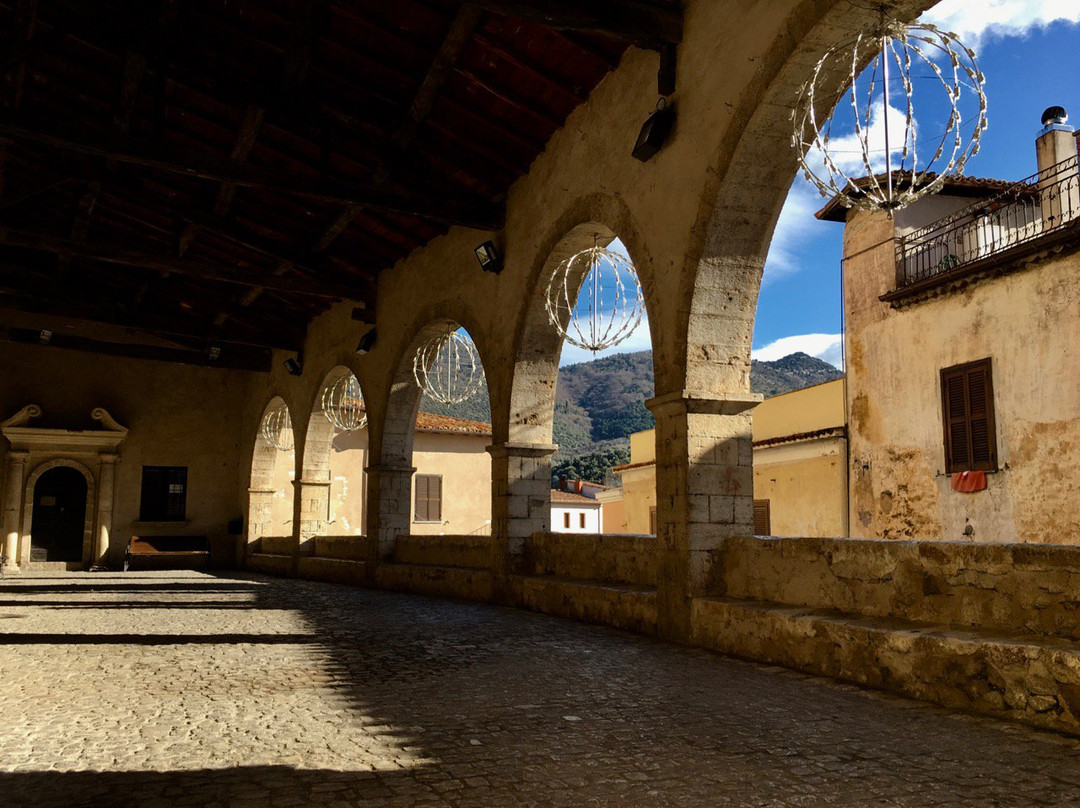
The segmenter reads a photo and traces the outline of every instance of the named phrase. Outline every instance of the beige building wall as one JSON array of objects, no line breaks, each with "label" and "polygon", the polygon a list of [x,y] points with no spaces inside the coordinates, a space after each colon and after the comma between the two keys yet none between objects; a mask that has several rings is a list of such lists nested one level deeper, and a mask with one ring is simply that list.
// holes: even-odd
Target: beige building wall
[{"label": "beige building wall", "polygon": [[[235,543],[228,533],[228,520],[242,516],[239,480],[247,487],[250,457],[243,457],[240,448],[250,436],[242,433],[251,426],[241,419],[243,400],[251,374],[144,360],[124,359],[51,347],[0,343],[0,367],[5,369],[0,387],[0,420],[6,419],[28,404],[40,404],[44,414],[31,425],[67,429],[101,429],[101,425],[90,419],[91,409],[103,407],[130,432],[118,449],[119,459],[116,469],[112,532],[109,538],[108,563],[119,566],[131,535],[184,534],[209,536],[215,563],[231,562]],[[138,522],[143,465],[186,466],[188,470],[186,521],[151,525]],[[8,442],[0,437],[0,474],[7,474]]]},{"label": "beige building wall", "polygon": [[[1080,543],[1080,501],[1077,497],[1076,466],[1080,456],[1080,286],[1080,254],[1049,255],[1042,263],[956,290],[896,310],[877,298],[896,286],[892,223],[883,215],[853,213],[844,233],[846,310],[848,319],[847,350],[851,443],[851,531],[857,537]],[[954,492],[945,473],[940,374],[943,368],[986,358],[992,361],[999,472],[988,474],[988,490],[971,495]]]},{"label": "beige building wall", "polygon": [[845,421],[844,379],[836,380],[767,398],[753,410],[753,441],[758,442],[841,427]]}]

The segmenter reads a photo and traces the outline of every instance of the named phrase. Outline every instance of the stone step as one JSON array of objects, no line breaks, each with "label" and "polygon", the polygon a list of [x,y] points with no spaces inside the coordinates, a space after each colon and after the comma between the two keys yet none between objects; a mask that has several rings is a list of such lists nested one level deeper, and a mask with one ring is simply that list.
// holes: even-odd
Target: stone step
[{"label": "stone step", "polygon": [[246,569],[260,573],[282,577],[290,577],[293,572],[294,555],[290,554],[262,553],[251,553],[246,556],[244,565]]},{"label": "stone step", "polygon": [[493,596],[493,575],[489,570],[442,566],[393,563],[381,563],[376,569],[376,584],[379,588],[410,593],[484,601],[490,601]]},{"label": "stone step", "polygon": [[300,556],[297,560],[297,576],[302,579],[356,585],[365,583],[367,566],[366,562],[354,559],[345,559],[314,556]]},{"label": "stone step", "polygon": [[531,610],[592,623],[600,623],[627,630],[645,633],[655,633],[657,621],[656,588],[647,586],[609,583],[599,581],[550,575],[518,576],[522,604]]},{"label": "stone step", "polygon": [[745,659],[788,667],[959,709],[993,715],[1074,734],[1080,733],[1080,645],[1067,639],[958,628],[757,601],[745,601],[722,598],[698,598],[692,606],[692,643]]}]

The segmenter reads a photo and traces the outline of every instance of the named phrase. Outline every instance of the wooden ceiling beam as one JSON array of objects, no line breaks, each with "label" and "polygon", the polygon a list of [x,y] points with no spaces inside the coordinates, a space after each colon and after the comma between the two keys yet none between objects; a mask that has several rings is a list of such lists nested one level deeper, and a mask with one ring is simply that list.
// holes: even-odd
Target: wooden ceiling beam
[{"label": "wooden ceiling beam", "polygon": [[78,135],[62,133],[47,126],[16,122],[8,115],[0,118],[0,135],[36,143],[56,149],[86,154],[138,166],[219,182],[231,182],[239,186],[251,187],[333,203],[352,204],[378,210],[427,219],[445,224],[455,224],[490,230],[501,226],[504,214],[501,207],[487,201],[453,196],[437,196],[418,191],[395,192],[371,184],[262,168],[204,153],[197,154],[165,149],[152,144],[106,138],[85,133]]},{"label": "wooden ceiling beam", "polygon": [[353,285],[298,278],[270,278],[230,266],[169,256],[149,254],[101,243],[77,242],[45,234],[0,227],[0,245],[104,262],[156,273],[166,272],[200,279],[250,287],[261,286],[281,292],[299,295],[348,300],[363,300],[370,295],[370,289],[357,284]]},{"label": "wooden ceiling beam", "polygon": [[166,338],[178,338],[218,345],[228,344],[293,351],[300,350],[302,339],[276,331],[270,335],[232,330],[226,333],[209,328],[197,321],[159,314],[124,312],[116,306],[102,306],[69,299],[57,300],[41,296],[23,288],[0,286],[0,319],[4,309],[25,313],[72,319],[135,330]]},{"label": "wooden ceiling beam", "polygon": [[607,35],[644,47],[656,49],[665,44],[681,42],[683,29],[682,10],[677,5],[640,0],[468,0],[476,6],[498,14],[516,16],[556,29],[575,30]]},{"label": "wooden ceiling beam", "polygon": [[[194,351],[131,343],[116,343],[54,332],[46,345],[50,348],[68,349],[128,358],[168,362],[216,368],[268,373],[272,365],[272,354],[271,350],[228,345],[218,346],[218,355],[212,359],[210,351]],[[0,341],[43,346],[40,330],[36,330],[0,325]]]}]

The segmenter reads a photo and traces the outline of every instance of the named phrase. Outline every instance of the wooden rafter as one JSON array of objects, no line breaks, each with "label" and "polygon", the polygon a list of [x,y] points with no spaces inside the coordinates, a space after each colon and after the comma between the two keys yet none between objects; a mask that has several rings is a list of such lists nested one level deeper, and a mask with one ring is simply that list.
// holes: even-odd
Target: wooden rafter
[{"label": "wooden rafter", "polygon": [[8,246],[104,262],[157,273],[166,272],[201,279],[249,287],[260,286],[289,294],[352,300],[366,297],[365,289],[359,286],[308,279],[253,277],[251,273],[233,267],[169,256],[149,254],[107,244],[81,243],[49,235],[0,227],[0,244]]},{"label": "wooden rafter", "polygon": [[678,6],[638,0],[469,0],[479,7],[496,13],[517,16],[554,28],[598,33],[622,39],[637,45],[652,48],[681,41],[683,23],[681,10]]},{"label": "wooden rafter", "polygon": [[52,131],[47,126],[16,122],[6,115],[0,122],[0,135],[31,142],[57,149],[92,155],[133,165],[219,182],[224,182],[333,203],[349,204],[436,221],[445,224],[455,224],[485,229],[496,229],[501,225],[503,211],[489,202],[468,198],[435,195],[421,191],[393,191],[366,183],[272,170],[248,165],[214,155],[166,149],[149,143],[98,137],[86,134],[80,136]]}]

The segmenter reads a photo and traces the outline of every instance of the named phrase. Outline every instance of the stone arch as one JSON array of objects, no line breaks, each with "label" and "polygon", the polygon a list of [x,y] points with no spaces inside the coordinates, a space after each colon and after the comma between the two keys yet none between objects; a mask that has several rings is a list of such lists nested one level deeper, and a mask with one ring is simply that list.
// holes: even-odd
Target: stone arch
[{"label": "stone arch", "polygon": [[[386,557],[392,552],[397,536],[409,534],[411,526],[411,494],[415,427],[422,395],[413,373],[413,359],[424,343],[447,330],[464,329],[473,340],[488,383],[492,380],[485,342],[477,332],[477,322],[465,312],[455,311],[451,314],[417,318],[424,323],[410,330],[412,337],[404,342],[392,366],[395,370],[379,417],[373,417],[369,423],[369,442],[372,460],[368,470],[368,535],[377,539],[375,543],[381,556]],[[488,394],[494,423],[497,409],[495,391],[489,386]]]},{"label": "stone arch", "polygon": [[[660,633],[675,638],[689,637],[691,598],[712,592],[714,553],[726,537],[753,534],[753,490],[751,412],[758,399],[749,391],[752,336],[762,272],[774,228],[798,168],[792,145],[790,112],[813,65],[831,46],[874,24],[880,11],[844,3],[823,4],[807,0],[796,6],[768,48],[763,49],[756,75],[732,107],[732,119],[714,153],[682,268],[676,327],[679,349],[670,357],[674,372],[667,377],[657,376],[657,395],[650,404],[657,424],[657,513],[660,553],[658,600]],[[890,15],[910,20],[933,4],[929,0],[902,0],[890,4]],[[823,84],[837,87],[837,101],[843,89],[839,74]]]},{"label": "stone arch", "polygon": [[[281,395],[275,395],[268,402],[261,412],[257,425],[252,457],[248,493],[247,541],[250,546],[260,539],[282,534],[274,517],[274,498],[279,492],[275,482],[276,471],[280,469],[281,452],[267,441],[262,432],[262,424],[269,412],[280,406],[289,407]],[[288,501],[292,503],[292,498],[287,496]],[[292,452],[285,454],[292,456]]]},{"label": "stone arch", "polygon": [[24,488],[22,534],[24,540],[20,549],[20,565],[29,561],[33,515],[35,501],[34,492],[38,481],[42,475],[51,470],[60,467],[72,468],[85,478],[87,485],[87,492],[84,522],[82,558],[84,567],[89,568],[94,559],[93,539],[97,498],[96,494],[97,482],[94,475],[87,466],[73,459],[67,458],[55,458],[41,463],[33,469],[27,477]]}]

